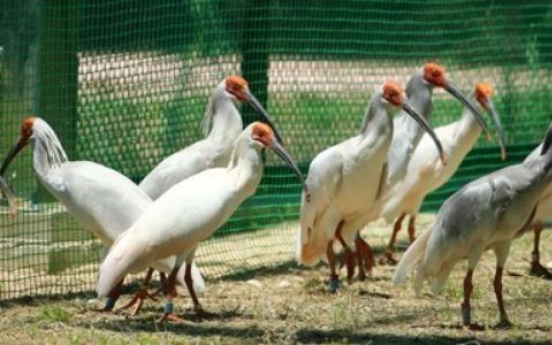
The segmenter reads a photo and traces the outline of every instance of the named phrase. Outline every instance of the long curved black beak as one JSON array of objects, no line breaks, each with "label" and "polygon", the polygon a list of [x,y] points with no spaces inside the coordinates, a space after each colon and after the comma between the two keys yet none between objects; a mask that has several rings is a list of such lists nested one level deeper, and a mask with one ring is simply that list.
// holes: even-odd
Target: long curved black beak
[{"label": "long curved black beak", "polygon": [[7,168],[11,162],[22,148],[26,146],[27,142],[19,138],[16,143],[12,148],[4,160],[0,168],[0,176],[3,176]]},{"label": "long curved black beak", "polygon": [[249,104],[253,107],[260,116],[264,122],[270,126],[279,142],[283,143],[282,137],[277,129],[274,121],[254,95],[248,91],[246,93],[246,99]]},{"label": "long curved black beak", "polygon": [[450,82],[448,82],[443,88],[458,100],[466,107],[470,110],[484,131],[486,135],[488,141],[492,140],[492,136],[487,125],[486,124],[482,116],[477,107],[472,104],[459,90],[455,85]]},{"label": "long curved black beak", "polygon": [[487,99],[486,102],[485,107],[491,116],[492,121],[497,130],[498,134],[498,139],[501,150],[501,156],[502,160],[506,160],[507,156],[505,141],[505,132],[502,125],[498,114],[495,109],[494,104],[491,99]]},{"label": "long curved black beak", "polygon": [[421,126],[423,130],[427,132],[428,135],[430,135],[436,146],[439,152],[442,163],[446,166],[446,159],[442,145],[440,141],[437,137],[435,133],[431,128],[423,117],[419,114],[416,111],[409,102],[405,99],[402,104],[402,108]]},{"label": "long curved black beak", "polygon": [[306,186],[304,177],[300,170],[287,151],[286,151],[277,138],[273,138],[270,148],[292,169],[299,179],[301,184],[304,191],[308,193],[308,190]]},{"label": "long curved black beak", "polygon": [[15,200],[15,198],[9,187],[3,178],[0,175],[0,188],[3,193],[6,197],[8,201],[10,209],[10,213],[14,216],[17,212],[17,206]]}]

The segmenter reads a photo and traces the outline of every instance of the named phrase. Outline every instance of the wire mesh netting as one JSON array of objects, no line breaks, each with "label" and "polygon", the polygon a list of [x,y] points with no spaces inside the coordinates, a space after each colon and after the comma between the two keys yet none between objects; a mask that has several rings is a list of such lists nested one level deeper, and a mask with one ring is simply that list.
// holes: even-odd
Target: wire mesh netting
[{"label": "wire mesh netting", "polygon": [[[494,101],[508,134],[508,160],[502,163],[496,143],[481,138],[450,181],[425,199],[424,211],[436,211],[444,199],[468,181],[497,168],[520,161],[539,142],[550,119],[552,104],[549,99],[552,77],[552,5],[546,2],[440,1],[342,1],[308,2],[289,0],[242,1],[164,0],[147,2],[134,0],[69,1],[5,0],[0,5],[0,117],[3,125],[0,148],[6,155],[18,135],[22,119],[33,113],[42,117],[54,128],[71,160],[90,160],[116,169],[138,183],[161,159],[202,138],[200,125],[210,92],[226,75],[241,74],[248,80],[250,88],[273,116],[284,135],[287,148],[305,171],[311,159],[321,150],[357,133],[370,93],[385,80],[396,80],[404,85],[416,68],[429,60],[441,63],[465,93],[471,93],[476,82],[487,81],[495,86]],[[0,298],[59,293],[94,289],[101,243],[79,225],[37,182],[32,167],[31,149],[27,148],[8,169],[6,177],[18,197],[20,212],[16,217],[9,217],[4,199],[0,221]],[[210,241],[201,246],[196,260],[208,278],[293,260],[294,238],[301,189],[291,173],[269,153],[262,184]],[[459,119],[462,106],[443,91],[434,90],[432,125],[437,126]],[[246,123],[254,119],[252,109],[244,106],[242,112]]]}]

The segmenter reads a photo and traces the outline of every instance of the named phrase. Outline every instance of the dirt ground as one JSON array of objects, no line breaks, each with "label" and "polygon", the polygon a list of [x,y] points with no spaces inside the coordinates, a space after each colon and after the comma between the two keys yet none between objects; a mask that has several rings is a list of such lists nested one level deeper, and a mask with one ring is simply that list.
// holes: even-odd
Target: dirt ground
[{"label": "dirt ground", "polygon": [[[392,266],[376,265],[372,276],[365,281],[355,281],[350,285],[343,281],[342,288],[336,295],[328,292],[327,267],[322,264],[314,268],[298,267],[291,259],[277,266],[216,276],[207,275],[208,290],[200,299],[205,309],[215,315],[207,318],[199,318],[193,311],[186,290],[180,289],[180,296],[176,301],[176,312],[186,320],[183,324],[168,324],[155,322],[162,312],[163,297],[158,301],[147,300],[139,316],[130,316],[127,310],[107,313],[95,311],[102,306],[102,301],[95,300],[93,291],[80,294],[63,294],[47,298],[20,298],[0,301],[0,344],[54,343],[59,344],[248,344],[271,343],[291,344],[302,343],[423,344],[504,344],[513,343],[552,344],[552,282],[527,275],[532,239],[529,234],[514,243],[507,265],[508,273],[504,278],[505,303],[510,318],[514,325],[511,329],[494,329],[498,314],[492,284],[494,272],[494,254],[488,252],[475,270],[472,319],[485,327],[482,331],[466,331],[461,328],[460,304],[465,263],[458,264],[440,296],[432,296],[426,293],[419,297],[414,296],[411,284],[396,288],[390,281],[394,270]],[[542,240],[544,264],[552,260],[552,250],[546,244],[552,243],[552,231],[544,231]],[[382,253],[387,236],[384,232],[370,237],[377,257]],[[123,306],[138,285],[131,285],[117,306]],[[407,244],[403,234],[399,255]]]}]

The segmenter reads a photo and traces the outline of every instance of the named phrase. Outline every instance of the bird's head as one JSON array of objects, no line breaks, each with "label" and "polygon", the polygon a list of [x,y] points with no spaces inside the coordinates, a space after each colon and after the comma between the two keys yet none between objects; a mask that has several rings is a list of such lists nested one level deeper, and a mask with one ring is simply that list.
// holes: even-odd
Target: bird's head
[{"label": "bird's head", "polygon": [[226,78],[225,81],[225,89],[229,94],[233,96],[240,101],[243,102],[247,101],[249,97],[249,89],[247,81],[243,77],[234,75]]},{"label": "bird's head", "polygon": [[395,107],[401,107],[403,103],[404,98],[404,94],[403,89],[399,83],[393,82],[388,82],[383,85],[382,92],[382,98],[387,102]]},{"label": "bird's head", "polygon": [[438,64],[433,62],[427,62],[423,68],[423,76],[425,82],[434,86],[442,88],[458,100],[466,107],[470,109],[485,132],[488,140],[493,139],[486,124],[480,112],[474,104],[473,104],[465,97],[448,77],[444,68]]},{"label": "bird's head", "polygon": [[5,170],[6,170],[10,163],[20,150],[30,143],[30,141],[34,134],[34,127],[37,117],[29,117],[24,120],[21,126],[20,134],[15,144],[10,151],[6,157],[0,169],[0,175],[4,175]]},{"label": "bird's head", "polygon": [[276,153],[294,172],[298,177],[304,189],[306,190],[304,177],[300,170],[288,152],[284,148],[272,129],[271,127],[261,122],[254,122],[248,126],[249,135],[252,141],[261,147],[270,149]]},{"label": "bird's head", "polygon": [[447,84],[447,80],[445,68],[440,65],[432,62],[427,62],[423,67],[423,77],[426,82],[437,87],[445,87]]},{"label": "bird's head", "polygon": [[225,82],[225,91],[232,97],[241,102],[247,103],[257,112],[259,116],[261,121],[267,123],[272,129],[275,135],[281,143],[283,142],[282,137],[276,127],[274,122],[271,117],[262,105],[250,91],[247,81],[243,77],[234,75],[226,78],[224,84]]},{"label": "bird's head", "polygon": [[422,128],[422,129],[428,133],[435,143],[440,155],[443,164],[446,164],[446,160],[441,143],[434,132],[428,124],[424,117],[419,114],[409,102],[404,95],[403,88],[397,82],[386,82],[382,88],[382,97],[385,102],[395,107],[400,107],[418,123]]},{"label": "bird's head", "polygon": [[499,144],[501,148],[501,156],[504,161],[507,157],[505,142],[505,132],[502,126],[499,115],[495,108],[493,103],[492,98],[494,91],[492,85],[488,83],[482,82],[475,85],[474,97],[482,108],[487,111],[491,118],[491,120],[495,126],[499,134],[498,136]]}]

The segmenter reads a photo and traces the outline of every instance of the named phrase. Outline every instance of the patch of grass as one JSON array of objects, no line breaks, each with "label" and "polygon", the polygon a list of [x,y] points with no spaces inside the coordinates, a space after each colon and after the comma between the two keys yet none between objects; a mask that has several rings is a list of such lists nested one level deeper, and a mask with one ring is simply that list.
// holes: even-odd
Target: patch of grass
[{"label": "patch of grass", "polygon": [[43,305],[41,308],[41,315],[44,320],[54,322],[58,322],[65,323],[69,321],[73,315],[73,314],[66,310],[66,309],[59,306]]}]

